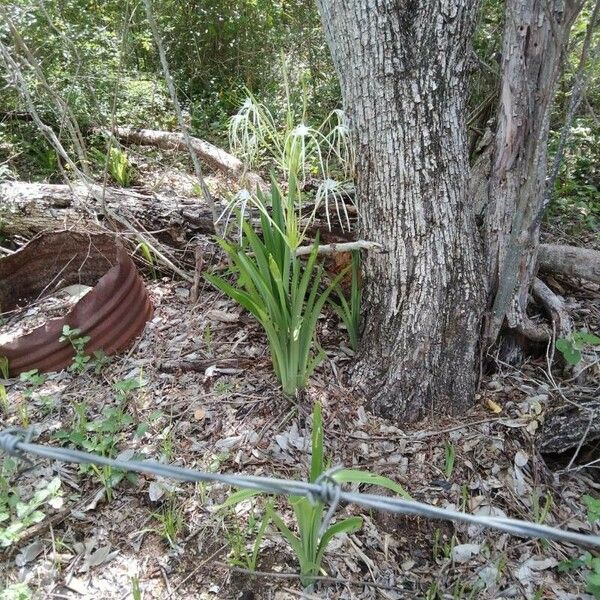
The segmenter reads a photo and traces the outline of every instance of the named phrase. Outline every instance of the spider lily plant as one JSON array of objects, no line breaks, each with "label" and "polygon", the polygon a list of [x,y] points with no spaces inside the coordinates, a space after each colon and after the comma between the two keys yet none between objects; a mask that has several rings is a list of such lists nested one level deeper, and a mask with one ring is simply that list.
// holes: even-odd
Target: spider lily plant
[{"label": "spider lily plant", "polygon": [[318,238],[314,244],[306,262],[296,256],[295,251],[301,238],[293,198],[288,196],[287,202],[283,201],[280,190],[273,184],[271,195],[271,216],[263,205],[260,215],[261,235],[257,234],[247,220],[242,220],[242,244],[235,244],[223,239],[218,240],[221,246],[230,258],[237,280],[234,284],[219,276],[206,274],[208,281],[246,309],[258,320],[265,332],[269,343],[274,371],[281,384],[285,394],[292,396],[305,387],[309,376],[323,356],[322,350],[315,352],[313,348],[317,321],[324,304],[345,273],[340,273],[330,284],[321,288],[323,280],[323,265],[318,263]]},{"label": "spider lily plant", "polygon": [[[358,516],[351,516],[331,524],[325,521],[327,506],[319,500],[312,501],[303,496],[292,496],[288,498],[292,507],[297,534],[284,522],[284,516],[274,509],[272,502],[267,505],[265,519],[272,522],[294,552],[299,562],[302,584],[309,587],[314,581],[314,577],[320,573],[326,548],[336,535],[354,533],[362,527],[363,519]],[[316,483],[321,475],[326,471],[326,463],[324,453],[324,432],[321,406],[317,402],[313,408],[309,483]],[[386,488],[410,500],[410,495],[398,484],[389,478],[366,471],[351,469],[341,469],[332,472],[331,477],[336,483],[352,483],[376,485]],[[229,508],[263,493],[252,490],[241,490],[231,495],[218,509]]]},{"label": "spider lily plant", "polygon": [[[289,100],[283,123],[279,125],[267,107],[260,103],[250,94],[238,112],[231,118],[229,126],[229,146],[251,166],[257,166],[261,159],[266,159],[275,165],[277,171],[288,183],[288,189],[297,186],[295,201],[301,203],[300,189],[310,174],[315,174],[320,183],[317,190],[315,211],[309,216],[313,218],[319,205],[325,204],[328,226],[331,230],[329,205],[334,204],[337,217],[341,226],[349,229],[350,224],[343,194],[344,181],[339,181],[333,174],[338,173],[346,182],[353,177],[355,156],[349,133],[349,127],[343,111],[335,110],[317,127],[307,126],[304,113],[300,123],[295,123]],[[243,208],[247,205],[242,198],[234,198],[231,204]]]}]

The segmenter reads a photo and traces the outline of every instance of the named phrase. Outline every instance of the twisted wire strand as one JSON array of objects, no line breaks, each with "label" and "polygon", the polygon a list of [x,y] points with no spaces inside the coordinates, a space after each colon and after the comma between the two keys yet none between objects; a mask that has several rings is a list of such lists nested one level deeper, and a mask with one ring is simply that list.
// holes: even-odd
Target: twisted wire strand
[{"label": "twisted wire strand", "polygon": [[212,473],[160,463],[152,460],[136,460],[112,459],[82,451],[31,443],[26,432],[12,428],[0,432],[0,449],[10,455],[25,459],[27,454],[66,463],[89,464],[191,482],[216,482],[242,489],[248,489],[270,494],[307,497],[313,503],[318,501],[330,505],[320,528],[321,538],[333,517],[339,503],[352,503],[364,507],[395,513],[422,516],[433,519],[455,521],[503,531],[519,536],[526,537],[552,539],[582,546],[600,547],[600,536],[559,529],[537,523],[502,517],[475,515],[402,498],[344,491],[333,477],[339,467],[326,471],[313,483],[294,480],[247,475]]}]

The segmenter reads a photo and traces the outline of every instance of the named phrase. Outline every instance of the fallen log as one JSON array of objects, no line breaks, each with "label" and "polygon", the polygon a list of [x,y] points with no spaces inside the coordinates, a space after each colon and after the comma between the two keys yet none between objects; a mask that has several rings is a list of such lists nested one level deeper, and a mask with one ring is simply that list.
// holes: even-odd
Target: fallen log
[{"label": "fallen log", "polygon": [[548,244],[540,244],[538,254],[538,263],[542,272],[557,273],[573,277],[585,279],[592,282],[600,284],[600,252],[593,250],[571,246]]},{"label": "fallen log", "polygon": [[[268,189],[268,185],[259,174],[247,170],[243,162],[234,156],[210,143],[195,137],[191,137],[191,146],[201,160],[213,169],[220,171],[231,177],[238,179],[253,192],[257,187],[264,191]],[[125,143],[132,143],[142,145],[149,145],[164,149],[173,149],[187,151],[187,146],[183,134],[179,133],[146,129],[138,129],[126,127],[115,127],[113,134]]]},{"label": "fallen log", "polygon": [[[196,233],[214,234],[211,210],[194,198],[181,198],[147,193],[121,188],[106,188],[103,192],[101,186],[95,186],[94,194],[84,185],[63,185],[17,182],[0,183],[0,231],[6,236],[20,236],[30,238],[41,232],[68,228],[82,231],[95,232],[121,228],[115,224],[110,227],[104,216],[109,212],[127,219],[132,226],[154,232],[156,238],[171,246],[181,247]],[[103,195],[107,212],[101,200]]]},{"label": "fallen log", "polygon": [[[93,192],[84,185],[45,184],[20,182],[0,182],[0,233],[8,237],[19,236],[30,238],[41,232],[68,228],[81,231],[92,232],[123,229],[119,223],[108,223],[105,214],[113,214],[126,220],[135,228],[152,232],[155,238],[167,245],[179,248],[184,246],[196,234],[215,234],[210,208],[195,198],[186,198],[146,193],[141,191],[123,188],[105,188],[104,193],[101,186],[94,186]],[[307,229],[307,235],[314,236],[319,230],[322,242],[334,244],[351,240],[351,235],[338,229],[328,230],[325,222],[317,221]],[[220,212],[226,207],[222,201],[217,207]],[[107,211],[101,200],[103,193]]]}]

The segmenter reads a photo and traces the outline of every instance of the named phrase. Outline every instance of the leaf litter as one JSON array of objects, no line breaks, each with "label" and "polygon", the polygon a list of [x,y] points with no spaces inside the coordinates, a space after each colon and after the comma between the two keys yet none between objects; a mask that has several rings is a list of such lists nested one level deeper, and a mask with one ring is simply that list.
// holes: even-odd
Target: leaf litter
[{"label": "leaf litter", "polygon": [[[582,495],[597,495],[600,484],[590,470],[572,470],[557,476],[536,450],[536,436],[552,406],[577,392],[576,383],[558,390],[547,380],[545,360],[529,361],[519,370],[499,362],[497,372],[483,379],[475,408],[461,419],[443,418],[402,429],[370,414],[343,381],[352,360],[332,315],[321,318],[319,339],[328,356],[315,373],[306,392],[294,402],[282,397],[270,368],[269,351],[258,327],[231,303],[205,285],[196,304],[190,305],[186,286],[165,279],[146,282],[155,307],[155,315],[131,350],[112,359],[100,373],[49,373],[33,395],[24,381],[5,381],[8,401],[2,427],[21,426],[25,417],[37,428],[39,442],[58,444],[57,433],[80,429],[92,445],[108,435],[114,442],[114,452],[203,470],[294,478],[303,477],[310,459],[310,414],[315,400],[323,404],[326,448],[333,464],[372,470],[396,480],[417,500],[481,515],[509,516],[597,534],[597,526],[589,524]],[[133,577],[138,579],[145,598],[293,598],[302,592],[298,581],[237,573],[229,564],[234,531],[244,531],[258,512],[251,502],[228,516],[214,510],[230,492],[221,485],[195,485],[145,477],[116,477],[108,499],[106,473],[93,473],[72,465],[37,461],[15,481],[21,496],[30,498],[38,481],[60,475],[64,487],[63,506],[49,507],[35,537],[13,545],[0,558],[6,581],[23,581],[44,598],[129,598]],[[342,514],[363,516],[363,529],[335,541],[326,554],[324,570],[336,582],[318,583],[313,592],[320,598],[586,598],[585,581],[580,571],[563,572],[559,565],[584,553],[570,544],[519,538],[474,526],[362,510],[356,506],[340,507]],[[298,569],[282,537],[270,531],[262,542],[257,568],[283,574]],[[114,425],[106,433],[94,434],[113,414]],[[448,470],[446,448],[450,443],[455,451],[452,468]],[[175,529],[173,544],[166,541],[167,518]],[[586,302],[585,320],[598,304]],[[291,513],[280,500],[277,505],[289,520]],[[383,494],[379,489],[362,486],[361,490]],[[241,544],[251,549],[251,534]]]}]

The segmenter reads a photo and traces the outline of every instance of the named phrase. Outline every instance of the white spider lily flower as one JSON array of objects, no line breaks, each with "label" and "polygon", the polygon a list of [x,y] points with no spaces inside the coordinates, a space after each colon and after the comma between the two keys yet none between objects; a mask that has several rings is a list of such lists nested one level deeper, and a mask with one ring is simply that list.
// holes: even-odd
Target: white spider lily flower
[{"label": "white spider lily flower", "polygon": [[303,124],[299,124],[291,133],[291,135],[295,137],[304,137],[308,136],[311,132],[311,128]]}]

